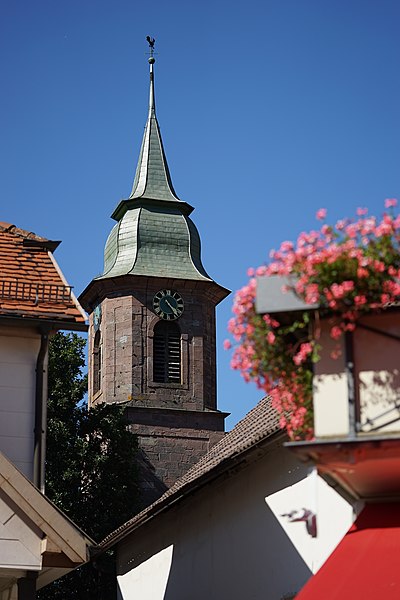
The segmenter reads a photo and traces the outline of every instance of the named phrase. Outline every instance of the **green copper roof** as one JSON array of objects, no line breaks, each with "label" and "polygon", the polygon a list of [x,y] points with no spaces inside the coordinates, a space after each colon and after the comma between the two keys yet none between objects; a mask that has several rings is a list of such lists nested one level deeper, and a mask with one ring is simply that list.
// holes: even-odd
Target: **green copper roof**
[{"label": "green copper roof", "polygon": [[161,207],[136,207],[128,210],[120,221],[114,227],[110,234],[105,247],[104,273],[100,278],[107,278],[130,274],[160,277],[169,277],[196,280],[211,280],[202,266],[200,255],[200,239],[196,228],[191,219],[173,207],[159,208]]},{"label": "green copper roof", "polygon": [[149,113],[141,148],[140,155],[130,199],[139,198],[146,198],[171,201],[180,201],[173,188],[168,166],[164,151],[158,122],[156,117],[154,95],[154,81],[153,64],[150,64],[150,90]]},{"label": "green copper roof", "polygon": [[159,126],[155,115],[153,57],[149,59],[150,65],[150,91],[149,112],[136,171],[132,192],[127,200],[122,200],[112,215],[118,221],[112,230],[106,243],[104,257],[104,273],[96,279],[109,278],[128,274],[161,277],[169,277],[196,280],[212,280],[207,274],[201,262],[200,239],[197,229],[189,217],[192,207],[178,198],[173,188],[162,142]]},{"label": "green copper roof", "polygon": [[135,204],[135,200],[149,200],[153,202],[168,202],[177,203],[181,206],[181,210],[189,214],[193,209],[190,205],[178,198],[173,186],[163,146],[159,125],[156,117],[154,85],[154,58],[150,58],[150,80],[149,111],[134,180],[132,191],[128,199],[121,201],[111,217],[118,221],[126,211]]}]

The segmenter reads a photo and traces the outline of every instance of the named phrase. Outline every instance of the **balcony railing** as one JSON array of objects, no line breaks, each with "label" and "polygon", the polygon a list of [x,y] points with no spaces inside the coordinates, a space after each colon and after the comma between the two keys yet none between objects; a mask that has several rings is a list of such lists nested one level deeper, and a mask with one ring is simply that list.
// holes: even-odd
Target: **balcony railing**
[{"label": "balcony railing", "polygon": [[71,286],[48,284],[34,283],[18,281],[8,281],[0,280],[0,298],[5,299],[32,302],[36,305],[42,303],[65,303],[71,301],[72,290]]}]

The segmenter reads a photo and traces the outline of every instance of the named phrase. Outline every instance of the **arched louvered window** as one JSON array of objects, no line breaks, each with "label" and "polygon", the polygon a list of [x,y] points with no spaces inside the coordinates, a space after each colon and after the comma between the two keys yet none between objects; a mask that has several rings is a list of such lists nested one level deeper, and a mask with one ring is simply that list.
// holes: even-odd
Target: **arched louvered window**
[{"label": "arched louvered window", "polygon": [[154,327],[153,364],[153,378],[156,383],[172,383],[181,384],[181,336],[179,326],[175,323],[165,321],[161,321]]},{"label": "arched louvered window", "polygon": [[93,348],[93,394],[96,394],[101,388],[101,379],[102,365],[101,342],[101,337],[100,330],[98,330],[95,335],[94,339]]}]

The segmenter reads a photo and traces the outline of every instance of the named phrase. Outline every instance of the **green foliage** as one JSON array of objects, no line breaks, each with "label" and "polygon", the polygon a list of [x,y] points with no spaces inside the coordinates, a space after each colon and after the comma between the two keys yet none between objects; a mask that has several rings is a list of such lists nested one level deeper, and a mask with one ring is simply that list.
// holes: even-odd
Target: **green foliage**
[{"label": "green foliage", "polygon": [[[58,333],[51,341],[49,352],[49,385],[46,469],[46,495],[88,535],[98,542],[136,513],[138,504],[138,491],[135,459],[137,447],[136,437],[128,431],[123,409],[114,405],[101,404],[88,410],[83,400],[87,389],[87,377],[83,375],[85,340],[75,334]],[[104,557],[97,566],[86,565],[40,591],[37,597],[42,600],[106,599],[110,600],[115,597],[115,578],[110,557]]]}]

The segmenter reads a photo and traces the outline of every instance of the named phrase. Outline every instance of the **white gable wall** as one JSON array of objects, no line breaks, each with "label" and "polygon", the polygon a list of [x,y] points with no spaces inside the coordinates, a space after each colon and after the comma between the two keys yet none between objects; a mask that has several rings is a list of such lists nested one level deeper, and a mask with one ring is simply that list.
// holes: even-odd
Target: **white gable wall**
[{"label": "white gable wall", "polygon": [[[250,464],[234,475],[225,476],[192,495],[174,508],[162,514],[127,537],[118,547],[118,577],[120,600],[188,600],[218,600],[222,598],[254,600],[279,599],[296,593],[336,546],[352,522],[352,508],[331,489],[327,492],[322,481],[304,484],[307,468],[285,449],[276,447],[265,457]],[[304,507],[318,510],[319,534],[315,540],[307,534],[305,523],[288,523],[279,514]],[[319,505],[316,489],[324,489],[323,500]],[[335,527],[332,519],[335,514]]]},{"label": "white gable wall", "polygon": [[0,556],[0,583],[2,569],[39,570],[42,564],[41,547],[41,542],[43,535],[42,531],[33,525],[19,508],[11,503],[0,489],[0,545],[1,549]]},{"label": "white gable wall", "polygon": [[0,449],[18,468],[25,475],[31,480],[33,476],[33,458],[34,436],[36,365],[40,344],[40,335],[32,329],[0,327]]}]

